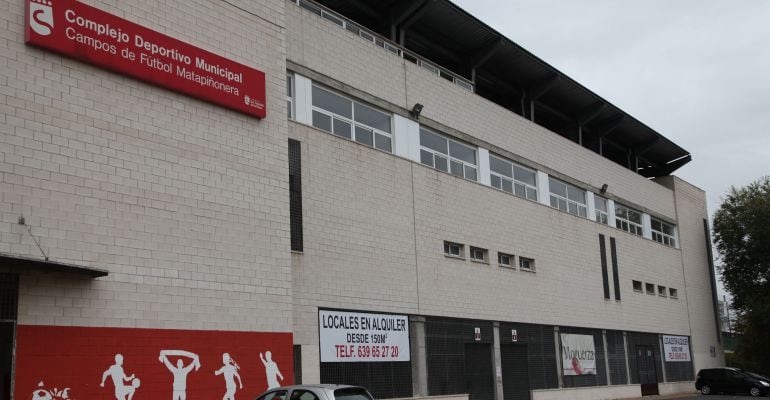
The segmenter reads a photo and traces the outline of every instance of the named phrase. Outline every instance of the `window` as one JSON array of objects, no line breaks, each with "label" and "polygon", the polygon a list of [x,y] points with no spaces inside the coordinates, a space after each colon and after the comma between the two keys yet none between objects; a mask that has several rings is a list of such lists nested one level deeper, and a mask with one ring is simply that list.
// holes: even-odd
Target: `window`
[{"label": "window", "polygon": [[490,155],[490,173],[491,185],[496,188],[510,193],[520,197],[532,200],[537,201],[536,172],[499,157]]},{"label": "window", "polygon": [[304,390],[294,390],[291,395],[291,400],[319,400],[318,398],[313,392]]},{"label": "window", "polygon": [[674,225],[672,225],[656,219],[652,219],[651,221],[652,239],[658,242],[671,247],[676,247],[675,229]]},{"label": "window", "polygon": [[615,207],[616,221],[616,227],[627,232],[640,236],[643,236],[642,220],[642,215],[640,212],[616,203]]},{"label": "window", "polygon": [[519,265],[520,269],[530,271],[535,271],[535,260],[530,258],[520,257],[519,258]]},{"label": "window", "polygon": [[303,227],[301,173],[301,145],[299,141],[289,139],[288,143],[289,173],[290,216],[290,238],[291,250],[296,251],[303,251]]},{"label": "window", "polygon": [[421,159],[421,163],[466,179],[476,181],[477,179],[477,164],[476,149],[472,147],[444,137],[431,131],[421,128],[420,131]]},{"label": "window", "polygon": [[488,250],[486,249],[471,246],[470,249],[470,257],[471,261],[479,262],[488,263]]},{"label": "window", "polygon": [[362,388],[353,387],[349,388],[345,388],[339,389],[334,390],[334,398],[337,400],[372,400],[372,398],[366,390]]},{"label": "window", "polygon": [[444,252],[446,257],[462,258],[464,257],[463,246],[464,245],[446,241],[444,243]]},{"label": "window", "polygon": [[633,290],[637,292],[641,292],[643,291],[642,287],[642,283],[643,282],[634,280],[633,283]]},{"label": "window", "polygon": [[294,118],[293,106],[294,86],[293,81],[293,77],[291,74],[287,74],[286,77],[287,99],[287,116],[289,120]]},{"label": "window", "polygon": [[608,201],[607,199],[597,195],[594,195],[595,209],[595,221],[608,226]]},{"label": "window", "polygon": [[664,286],[658,285],[658,295],[664,297],[668,296],[667,295],[666,287]]},{"label": "window", "polygon": [[585,191],[569,184],[550,178],[549,177],[550,199],[550,205],[563,211],[582,217],[587,217],[586,196]]},{"label": "window", "polygon": [[269,392],[258,398],[257,400],[286,400],[287,391],[285,390],[279,390],[275,391]]},{"label": "window", "polygon": [[313,85],[312,90],[312,125],[339,136],[388,152],[392,152],[391,116],[368,106]]},{"label": "window", "polygon": [[509,254],[503,253],[498,253],[498,263],[500,267],[515,268],[513,265],[514,257],[514,256]]},{"label": "window", "polygon": [[669,297],[675,299],[679,298],[678,297],[678,293],[677,289],[673,288],[669,288]]},{"label": "window", "polygon": [[651,283],[647,283],[645,284],[646,292],[647,294],[651,294],[654,295],[655,293],[655,285]]}]

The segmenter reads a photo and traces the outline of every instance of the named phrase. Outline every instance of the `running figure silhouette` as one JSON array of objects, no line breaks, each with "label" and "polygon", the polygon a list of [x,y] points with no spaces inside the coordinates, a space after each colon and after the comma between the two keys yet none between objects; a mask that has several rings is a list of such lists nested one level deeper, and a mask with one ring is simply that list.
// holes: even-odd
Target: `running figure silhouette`
[{"label": "running figure silhouette", "polygon": [[[190,352],[179,350],[161,350],[159,357],[160,360],[174,376],[173,385],[173,391],[172,400],[186,400],[186,386],[188,373],[194,368],[197,370],[201,367],[198,355]],[[175,367],[168,359],[168,356],[186,357],[191,359],[191,362],[185,367],[182,358],[178,359]]]},{"label": "running figure silhouette", "polygon": [[[111,376],[114,387],[116,400],[131,400],[140,383],[139,379],[136,379],[134,373],[130,376],[126,376],[123,367],[123,356],[120,354],[116,354],[114,358],[115,360],[115,364],[109,367],[103,374],[100,386],[103,387],[107,376]],[[131,381],[131,385],[125,385],[124,382],[128,382]]]},{"label": "running figure silhouette", "polygon": [[284,378],[280,372],[277,363],[272,360],[272,355],[270,351],[266,351],[265,356],[260,352],[259,355],[261,360],[265,367],[266,379],[267,379],[268,389],[270,389],[281,386],[280,385],[277,378],[280,378],[281,382]]},{"label": "running figure silhouette", "polygon": [[224,365],[214,372],[216,376],[224,374],[224,377],[226,385],[226,391],[223,397],[223,400],[235,400],[235,393],[236,389],[235,382],[235,378],[237,378],[239,384],[239,388],[242,389],[243,387],[241,378],[237,371],[241,368],[237,364],[228,353],[223,353],[222,360]]}]

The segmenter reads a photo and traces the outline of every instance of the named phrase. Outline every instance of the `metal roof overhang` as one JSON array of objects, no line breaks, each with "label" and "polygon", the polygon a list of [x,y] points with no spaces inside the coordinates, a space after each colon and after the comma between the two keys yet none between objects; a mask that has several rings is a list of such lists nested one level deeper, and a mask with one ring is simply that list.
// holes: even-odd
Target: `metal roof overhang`
[{"label": "metal roof overhang", "polygon": [[649,127],[543,61],[448,0],[315,0],[320,4],[387,38],[413,52],[474,82],[476,93],[496,103],[647,177],[666,176],[691,160],[690,153]]},{"label": "metal roof overhang", "polygon": [[51,273],[56,272],[83,275],[94,278],[108,276],[108,271],[101,269],[81,266],[51,261],[4,254],[0,254],[0,266],[10,268],[8,269],[19,271],[26,271],[33,270],[45,273]]}]

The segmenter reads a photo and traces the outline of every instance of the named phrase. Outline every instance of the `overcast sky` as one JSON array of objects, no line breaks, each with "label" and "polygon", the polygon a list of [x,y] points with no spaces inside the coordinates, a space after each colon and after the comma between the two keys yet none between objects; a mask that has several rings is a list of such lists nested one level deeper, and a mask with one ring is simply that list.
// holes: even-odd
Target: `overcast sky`
[{"label": "overcast sky", "polygon": [[743,186],[770,172],[770,1],[764,0],[643,0],[629,1],[607,0],[453,0],[461,7],[545,61],[681,146],[692,154],[693,160],[674,174],[707,191],[709,214],[713,215],[730,186]]}]

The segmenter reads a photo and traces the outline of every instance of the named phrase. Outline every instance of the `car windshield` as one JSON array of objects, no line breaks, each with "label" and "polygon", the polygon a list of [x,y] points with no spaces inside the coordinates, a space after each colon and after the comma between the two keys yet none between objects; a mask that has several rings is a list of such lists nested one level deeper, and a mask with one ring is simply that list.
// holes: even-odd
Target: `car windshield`
[{"label": "car windshield", "polygon": [[334,390],[336,400],[373,400],[366,390],[362,388],[354,388],[346,388],[338,389]]}]

